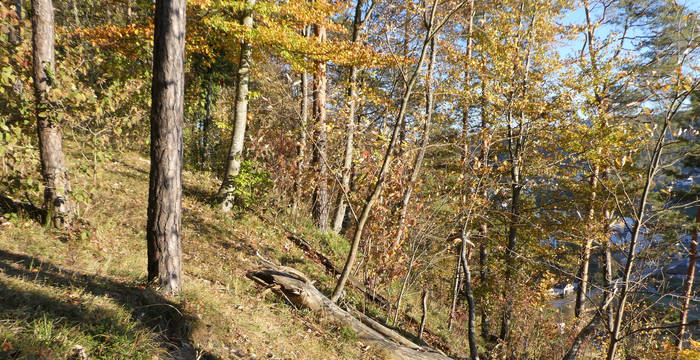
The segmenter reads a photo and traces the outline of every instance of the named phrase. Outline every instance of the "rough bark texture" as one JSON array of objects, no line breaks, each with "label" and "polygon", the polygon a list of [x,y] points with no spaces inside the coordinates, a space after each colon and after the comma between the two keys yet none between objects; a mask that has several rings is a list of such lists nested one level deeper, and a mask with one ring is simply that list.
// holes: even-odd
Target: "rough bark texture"
[{"label": "rough bark texture", "polygon": [[[697,256],[698,236],[698,231],[693,229],[689,252],[689,261],[687,274],[683,292],[684,296],[683,301],[683,305],[680,314],[680,325],[678,331],[677,346],[679,350],[682,350],[685,336],[686,325],[682,325],[687,322],[688,314],[688,310],[690,306],[690,302],[692,297],[692,292],[694,281]],[[697,211],[695,220],[696,224],[700,224],[700,207]]]},{"label": "rough bark texture", "polygon": [[52,0],[32,0],[33,12],[32,20],[33,32],[32,41],[33,47],[33,75],[35,95],[37,103],[37,131],[39,143],[41,170],[45,188],[43,206],[46,213],[46,223],[51,222],[55,226],[61,228],[66,227],[71,223],[73,215],[73,208],[70,198],[71,189],[68,177],[62,146],[62,133],[60,125],[57,120],[50,117],[53,112],[51,104],[48,98],[48,94],[54,81],[55,71],[54,30],[54,12]]},{"label": "rough bark texture", "polygon": [[[326,102],[326,88],[327,84],[326,63],[322,61],[316,61],[313,82],[312,94],[313,100],[312,109],[314,124],[313,164],[315,169],[316,177],[316,186],[314,191],[312,212],[313,218],[316,224],[322,232],[327,232],[329,223],[330,208],[328,192],[328,172],[327,155]],[[324,26],[318,24],[314,26],[314,35],[319,43],[326,41],[326,30]]]},{"label": "rough bark texture", "polygon": [[[357,88],[357,76],[358,70],[355,65],[351,65],[349,70],[348,115],[346,130],[346,140],[344,154],[341,187],[333,223],[333,231],[338,234],[342,229],[347,207],[346,198],[350,191],[350,184],[354,147],[355,119],[358,99]],[[362,21],[362,7],[365,0],[358,0],[356,4],[352,34],[352,42],[357,43],[359,36],[359,32]]]},{"label": "rough bark texture", "polygon": [[147,232],[148,256],[148,280],[157,282],[165,294],[179,292],[182,287],[181,244],[181,232],[182,192],[181,188],[183,147],[182,139],[184,88],[184,65],[186,6],[186,0],[160,0],[156,2],[155,19],[151,122],[151,144],[150,151],[151,161],[149,187]]},{"label": "rough bark texture", "polygon": [[[448,357],[431,349],[419,346],[404,338],[400,335],[364,315],[359,315],[360,319],[356,318],[350,312],[344,310],[320,293],[303,274],[296,270],[286,267],[282,267],[265,260],[261,259],[264,265],[262,269],[246,274],[249,278],[264,286],[271,288],[294,306],[308,308],[314,311],[320,312],[337,322],[353,329],[357,334],[358,340],[385,350],[389,354],[391,359],[449,359]],[[351,311],[355,314],[359,312]]]},{"label": "rough bark texture", "polygon": [[404,233],[404,229],[408,207],[413,190],[414,185],[418,179],[421,167],[429,142],[430,129],[433,112],[434,99],[432,85],[433,69],[436,53],[436,42],[434,37],[430,42],[430,52],[426,82],[426,117],[424,122],[421,146],[419,152],[415,158],[411,174],[402,198],[401,207],[398,224],[398,228],[396,237],[394,241],[394,248],[398,248],[403,241]]},{"label": "rough bark texture", "polygon": [[372,208],[381,193],[384,182],[389,170],[400,126],[404,120],[409,100],[411,96],[412,90],[425,59],[428,45],[431,39],[430,35],[434,18],[437,3],[433,2],[430,20],[417,65],[409,79],[403,99],[400,107],[398,116],[393,128],[391,138],[384,157],[383,163],[375,183],[366,201],[357,224],[350,251],[347,258],[341,275],[334,290],[331,300],[335,303],[341,296],[357,256],[359,245],[365,225],[368,219]]},{"label": "rough bark texture", "polygon": [[[248,100],[252,47],[248,40],[241,41],[240,59],[237,77],[234,121],[234,125],[231,144],[227,161],[227,168],[222,185],[218,194],[222,210],[226,212],[231,210],[235,203],[235,184],[233,180],[240,173],[242,154],[243,156],[245,132],[247,123]],[[241,23],[250,30],[253,26],[253,9],[256,0],[246,0],[244,14]]]}]

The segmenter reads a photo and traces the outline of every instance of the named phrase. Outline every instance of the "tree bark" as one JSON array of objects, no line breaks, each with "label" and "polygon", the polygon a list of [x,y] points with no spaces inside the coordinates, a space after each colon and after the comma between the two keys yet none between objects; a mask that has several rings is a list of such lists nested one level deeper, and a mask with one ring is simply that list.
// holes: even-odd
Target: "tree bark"
[{"label": "tree bark", "polygon": [[595,231],[594,218],[595,212],[594,205],[596,198],[596,190],[600,168],[598,165],[594,165],[592,172],[590,175],[589,184],[591,188],[591,192],[586,219],[586,223],[588,231],[583,251],[580,269],[580,279],[576,294],[575,309],[575,317],[579,317],[583,314],[584,308],[584,304],[589,278],[589,274],[591,251],[593,243]]},{"label": "tree bark", "polygon": [[[346,134],[346,141],[344,153],[343,168],[341,184],[341,190],[338,197],[338,203],[333,223],[333,231],[339,234],[342,228],[347,206],[346,199],[350,191],[350,184],[354,147],[355,119],[358,99],[357,88],[357,76],[358,70],[355,65],[351,65],[349,71],[349,88],[348,95],[349,107]],[[352,39],[352,43],[357,43],[359,38],[359,32],[362,21],[362,7],[365,0],[357,0],[353,22]]]},{"label": "tree bark", "polygon": [[398,136],[398,130],[405,117],[408,103],[411,96],[412,90],[421,68],[425,60],[427,49],[433,35],[432,31],[437,2],[435,1],[432,7],[429,23],[425,38],[421,50],[418,63],[411,76],[407,85],[406,89],[392,133],[388,147],[384,157],[383,163],[373,188],[368,196],[357,224],[352,244],[341,275],[337,283],[330,301],[336,302],[340,298],[357,256],[357,253],[364,228],[372,208],[381,193],[384,182],[389,170],[395,146]]},{"label": "tree bark", "polygon": [[[243,155],[245,132],[247,124],[249,84],[252,50],[252,44],[245,39],[241,41],[240,59],[237,77],[235,106],[234,123],[231,144],[227,161],[227,168],[221,188],[219,189],[218,196],[221,208],[225,212],[230,211],[235,204],[235,177],[240,173],[241,161]],[[243,16],[241,22],[247,29],[252,29],[253,25],[253,10],[256,0],[246,0]]]},{"label": "tree bark", "polygon": [[434,101],[434,93],[432,87],[433,69],[436,53],[436,39],[433,37],[430,42],[430,51],[426,81],[426,117],[424,122],[421,147],[415,159],[409,180],[407,184],[402,198],[401,207],[398,224],[398,228],[396,237],[394,241],[394,248],[396,249],[400,247],[403,241],[404,233],[404,229],[407,213],[408,206],[412,195],[414,185],[418,179],[421,167],[429,142],[431,121],[433,113]]},{"label": "tree bark", "polygon": [[62,132],[59,122],[52,116],[53,112],[52,105],[49,100],[48,94],[55,80],[54,22],[54,12],[52,0],[32,0],[33,10],[32,22],[33,30],[32,42],[33,46],[33,76],[35,95],[37,103],[37,131],[39,143],[41,170],[44,183],[44,199],[43,206],[46,213],[45,223],[51,222],[55,227],[64,228],[70,225],[73,215],[73,207],[70,197],[71,190],[62,147]]},{"label": "tree bark", "polygon": [[453,284],[451,305],[448,316],[448,330],[452,329],[454,318],[454,313],[456,308],[459,290],[459,286],[461,282],[461,265],[462,259],[461,254],[458,254],[457,259],[455,272],[455,276]]},{"label": "tree bark", "polygon": [[460,254],[462,267],[465,275],[466,298],[468,306],[468,340],[470,347],[470,354],[471,360],[479,360],[478,350],[476,342],[476,328],[475,321],[476,323],[475,303],[473,295],[471,279],[471,275],[468,263],[471,251],[471,244],[470,246],[469,253],[467,253],[467,243],[470,243],[469,239],[469,232],[466,231],[466,222],[462,232],[462,242]]},{"label": "tree bark", "polygon": [[212,122],[211,115],[213,84],[212,76],[210,67],[208,74],[207,74],[205,94],[205,111],[204,118],[202,124],[202,134],[201,139],[202,143],[201,150],[201,159],[202,165],[205,169],[209,161],[209,136],[210,126]]},{"label": "tree bark", "polygon": [[[692,291],[695,277],[695,272],[697,256],[698,236],[698,231],[695,229],[692,234],[689,252],[689,261],[687,275],[683,293],[684,295],[682,308],[680,314],[680,325],[678,329],[677,346],[678,350],[682,350],[684,341],[686,326],[682,324],[687,323],[688,312],[692,295]],[[700,224],[700,208],[698,208],[695,220],[695,224]]]},{"label": "tree bark", "polygon": [[[327,140],[326,117],[326,88],[327,84],[326,63],[323,61],[315,61],[315,68],[312,93],[313,101],[312,108],[314,124],[313,165],[315,169],[316,181],[313,199],[312,213],[314,221],[321,232],[328,232],[330,209],[329,202],[328,187]],[[326,39],[326,27],[317,23],[314,27],[314,35],[319,43],[323,43]]]},{"label": "tree bark", "polygon": [[[296,169],[297,173],[294,182],[294,198],[292,208],[293,213],[297,213],[300,206],[301,206],[302,190],[302,179],[306,166],[307,131],[308,127],[309,99],[309,88],[308,73],[304,71],[300,74],[301,80],[301,93],[300,110],[301,114],[300,119],[300,128],[299,141],[297,144],[297,150]],[[307,25],[302,32],[302,36],[309,37],[310,35],[310,26]]]},{"label": "tree bark", "polygon": [[182,180],[182,162],[183,154],[182,131],[184,115],[184,82],[186,7],[186,0],[156,0],[155,16],[151,123],[150,168],[147,230],[148,258],[148,281],[156,281],[164,293],[179,293],[182,288],[181,244]]},{"label": "tree bark", "polygon": [[429,294],[427,290],[423,290],[422,297],[422,315],[418,333],[418,339],[422,340],[426,322],[427,318],[427,303]]}]

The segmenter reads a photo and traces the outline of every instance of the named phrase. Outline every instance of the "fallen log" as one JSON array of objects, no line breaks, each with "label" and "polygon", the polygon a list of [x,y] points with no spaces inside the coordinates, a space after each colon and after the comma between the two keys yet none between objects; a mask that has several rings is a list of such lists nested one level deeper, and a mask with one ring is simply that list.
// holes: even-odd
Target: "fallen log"
[{"label": "fallen log", "polygon": [[[327,272],[335,276],[340,275],[340,270],[335,265],[327,256],[313,248],[309,243],[300,237],[290,233],[286,237],[303,251],[308,258],[324,267]],[[351,277],[348,281],[349,286],[363,293],[367,299],[385,308],[390,306],[388,300],[378,294],[374,294],[367,289],[363,284],[357,282]],[[449,352],[449,348],[444,342],[442,338],[425,327],[424,331],[426,335],[422,340],[437,349],[444,352]],[[420,326],[420,322],[404,312],[401,312],[402,320],[417,328]],[[259,215],[264,221],[268,220]]]},{"label": "fallen log", "polygon": [[[375,321],[370,319],[364,315],[364,322],[355,317],[331,301],[316,289],[306,276],[294,268],[291,272],[288,267],[282,267],[264,259],[259,254],[263,265],[261,269],[254,271],[249,271],[246,276],[257,283],[273,290],[296,307],[310,309],[328,316],[334,321],[349,327],[357,333],[358,339],[369,345],[373,345],[387,352],[391,359],[426,360],[446,360],[451,358],[433,350],[413,343]],[[367,322],[373,325],[368,327]]]}]

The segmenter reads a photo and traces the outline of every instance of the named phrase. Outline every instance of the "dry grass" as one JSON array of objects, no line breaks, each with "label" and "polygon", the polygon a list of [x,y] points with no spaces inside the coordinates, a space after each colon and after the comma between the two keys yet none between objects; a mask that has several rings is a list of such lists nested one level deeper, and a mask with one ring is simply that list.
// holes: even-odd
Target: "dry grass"
[{"label": "dry grass", "polygon": [[[362,348],[349,330],[336,327],[313,314],[293,308],[273,294],[253,285],[243,274],[256,266],[255,250],[270,259],[297,267],[311,275],[324,273],[321,268],[305,259],[303,255],[281,232],[280,228],[266,223],[252,213],[238,216],[223,215],[208,204],[208,197],[215,192],[216,181],[204,173],[184,172],[183,231],[184,292],[179,298],[165,298],[145,287],[146,265],[145,232],[148,174],[148,161],[137,153],[123,153],[100,165],[95,183],[90,173],[75,173],[72,180],[75,190],[89,195],[79,206],[81,224],[68,234],[45,228],[28,214],[19,213],[0,227],[0,358],[64,358],[80,344],[92,358],[110,359],[187,358],[254,358],[321,359],[374,358],[381,356]],[[74,148],[69,158],[71,168],[86,167]],[[294,220],[283,214],[274,214],[274,218],[292,224]],[[330,287],[329,277],[322,275],[316,279]],[[307,227],[300,232],[315,236],[314,231]]]}]

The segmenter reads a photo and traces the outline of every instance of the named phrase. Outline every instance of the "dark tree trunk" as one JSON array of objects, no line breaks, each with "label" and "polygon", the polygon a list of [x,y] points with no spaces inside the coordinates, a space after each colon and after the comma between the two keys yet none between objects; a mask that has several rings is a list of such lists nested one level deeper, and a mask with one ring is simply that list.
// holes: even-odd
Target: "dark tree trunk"
[{"label": "dark tree trunk", "polygon": [[[684,284],[683,299],[683,305],[680,314],[680,325],[678,329],[677,346],[679,350],[683,350],[683,346],[686,328],[685,324],[687,323],[688,311],[690,304],[695,275],[695,266],[697,258],[698,234],[698,230],[693,230],[691,238],[689,253],[689,261],[685,285]],[[698,208],[695,220],[696,224],[700,223],[700,208]]]},{"label": "dark tree trunk", "polygon": [[46,212],[46,223],[51,222],[55,226],[60,228],[67,227],[71,222],[73,215],[73,208],[70,198],[71,189],[68,177],[62,146],[62,134],[59,122],[52,117],[53,111],[52,106],[48,98],[48,93],[55,79],[54,24],[54,12],[52,0],[32,0],[33,14],[32,20],[33,32],[33,75],[35,94],[37,105],[37,131],[38,135],[42,175],[44,183],[44,201],[43,205]]},{"label": "dark tree trunk", "polygon": [[212,78],[211,69],[207,75],[207,80],[205,98],[205,111],[204,118],[202,123],[201,148],[201,162],[203,167],[207,168],[209,161],[210,150],[209,147],[209,136],[210,128],[212,121],[211,117],[211,113],[213,90],[213,82]]},{"label": "dark tree trunk", "polygon": [[[313,88],[312,92],[313,100],[312,110],[314,122],[313,164],[316,172],[316,186],[314,191],[312,212],[314,221],[319,228],[321,232],[328,232],[330,209],[328,190],[327,138],[326,119],[326,88],[327,82],[326,63],[322,61],[315,62],[315,71],[313,81]],[[326,30],[324,26],[318,24],[314,26],[314,34],[318,42],[324,42],[326,38]]]},{"label": "dark tree trunk", "polygon": [[156,0],[155,16],[152,97],[151,122],[151,143],[150,152],[151,162],[149,188],[147,232],[148,256],[148,280],[157,282],[164,293],[176,293],[182,290],[181,246],[182,170],[183,147],[182,140],[184,88],[184,65],[186,4],[186,0]]},{"label": "dark tree trunk", "polygon": [[[231,210],[235,203],[235,184],[234,179],[240,172],[244,146],[244,141],[247,122],[248,99],[250,72],[252,52],[252,46],[250,42],[244,39],[241,43],[239,66],[237,76],[234,123],[231,144],[227,161],[227,168],[223,182],[218,194],[222,210],[226,212]],[[253,8],[255,4],[255,0],[246,0],[245,8],[241,23],[247,28],[252,29],[253,25]]]},{"label": "dark tree trunk", "polygon": [[[309,102],[309,86],[308,75],[306,71],[303,71],[300,76],[301,80],[301,89],[300,93],[301,97],[300,106],[300,119],[299,140],[297,144],[296,170],[297,174],[294,180],[294,185],[293,213],[297,214],[299,207],[301,206],[303,174],[306,168],[306,158],[307,138],[308,124]],[[310,37],[310,26],[306,25],[301,33],[306,37]]]}]

